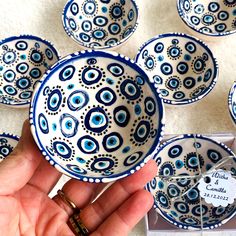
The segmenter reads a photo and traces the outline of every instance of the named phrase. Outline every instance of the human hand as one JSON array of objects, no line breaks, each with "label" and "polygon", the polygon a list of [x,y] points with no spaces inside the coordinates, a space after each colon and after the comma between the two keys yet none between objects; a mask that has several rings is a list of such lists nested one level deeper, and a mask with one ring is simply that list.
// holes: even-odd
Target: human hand
[{"label": "human hand", "polygon": [[[42,158],[41,154],[33,140],[30,130],[29,123],[25,122],[22,132],[22,136],[16,149],[5,160],[0,163],[0,235],[7,236],[14,236],[18,235],[31,236],[35,235],[40,236],[70,236],[74,235],[67,224],[69,217],[73,214],[73,210],[57,195],[52,199],[48,198],[48,193],[52,190],[61,175],[54,167],[50,166],[46,160]],[[82,222],[88,228],[90,235],[95,236],[101,235],[114,236],[126,235],[145,214],[151,207],[153,203],[153,198],[147,191],[143,189],[144,185],[154,177],[157,171],[156,166],[154,161],[150,161],[146,166],[136,173],[124,179],[118,181],[110,187],[94,202],[92,202],[105,186],[104,184],[96,184],[81,182],[77,180],[70,180],[63,186],[63,191],[66,195],[81,210],[80,217]]]}]

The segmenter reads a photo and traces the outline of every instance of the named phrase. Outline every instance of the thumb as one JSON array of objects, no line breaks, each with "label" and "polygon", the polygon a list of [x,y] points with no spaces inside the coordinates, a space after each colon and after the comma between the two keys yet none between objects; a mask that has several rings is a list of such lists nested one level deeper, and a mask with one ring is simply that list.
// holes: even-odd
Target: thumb
[{"label": "thumb", "polygon": [[0,178],[1,182],[0,187],[0,195],[7,195],[12,194],[17,191],[24,187],[31,178],[39,165],[42,159],[41,154],[36,145],[31,134],[30,129],[29,121],[27,119],[23,126],[21,138],[17,146],[14,150],[5,160],[0,163]]}]

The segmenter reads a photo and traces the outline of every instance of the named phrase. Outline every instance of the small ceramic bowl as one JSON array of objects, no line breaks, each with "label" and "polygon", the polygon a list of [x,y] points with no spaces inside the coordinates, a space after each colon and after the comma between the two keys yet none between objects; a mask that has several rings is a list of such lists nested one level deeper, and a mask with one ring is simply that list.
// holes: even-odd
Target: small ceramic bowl
[{"label": "small ceramic bowl", "polygon": [[236,83],[235,81],[230,91],[228,99],[228,103],[230,114],[235,125],[236,125]]},{"label": "small ceramic bowl", "polygon": [[124,42],[135,32],[138,25],[139,11],[137,6],[135,0],[73,0],[69,0],[66,5],[64,9],[62,19],[64,28],[67,34],[83,47],[98,49],[102,49],[111,48],[121,44]]},{"label": "small ceramic bowl", "polygon": [[19,108],[23,108],[29,106],[35,84],[41,79],[46,70],[50,68],[53,64],[59,60],[59,56],[55,48],[47,41],[42,39],[35,36],[27,35],[21,36],[14,36],[0,41],[0,104],[4,104],[12,107]]},{"label": "small ceramic bowl", "polygon": [[[163,177],[174,176],[192,176],[207,172],[217,163],[227,156],[234,156],[234,153],[227,147],[223,143],[219,143],[206,137],[199,135],[182,135],[169,140],[163,144],[158,148],[154,158],[158,166],[158,170],[157,177],[152,180],[147,186],[148,190],[152,193],[155,199],[155,207],[157,212],[166,220],[170,223],[182,229],[196,230],[201,229],[201,208],[202,210],[203,224],[203,229],[212,229],[220,226],[224,224],[236,214],[236,202],[225,207],[214,207],[213,205],[209,204],[202,198],[201,203],[200,202],[200,193],[196,185],[198,180],[194,179],[183,179],[166,181]],[[219,169],[228,170],[236,174],[236,160],[232,160],[235,165],[225,165]],[[181,195],[188,191],[188,193],[183,196]],[[199,164],[201,167],[201,171],[199,171]],[[202,208],[200,206],[202,202]]]},{"label": "small ceramic bowl", "polygon": [[164,103],[172,105],[186,105],[198,101],[207,95],[214,87],[216,83],[218,75],[218,65],[210,49],[201,41],[188,35],[180,33],[170,33],[166,34],[160,35],[150,40],[143,45],[136,56],[136,61],[145,71],[148,74],[150,81],[154,83],[156,88],[160,90]]},{"label": "small ceramic bowl", "polygon": [[8,156],[13,150],[16,146],[19,140],[19,138],[18,136],[6,133],[2,133],[1,135],[0,133],[0,162]]},{"label": "small ceramic bowl", "polygon": [[144,71],[128,58],[116,53],[108,53],[100,51],[83,51],[71,55],[59,61],[47,74],[35,91],[32,101],[30,115],[33,136],[46,159],[61,172],[73,178],[85,181],[96,182],[109,182],[125,177],[140,169],[149,160],[149,156],[159,142],[163,132],[164,113],[162,101],[149,81]]},{"label": "small ceramic bowl", "polygon": [[178,12],[181,18],[186,25],[196,32],[201,34],[205,36],[214,36],[212,37],[225,36],[236,32],[236,2],[233,0],[217,0],[213,1],[197,0],[177,0],[177,4]]}]

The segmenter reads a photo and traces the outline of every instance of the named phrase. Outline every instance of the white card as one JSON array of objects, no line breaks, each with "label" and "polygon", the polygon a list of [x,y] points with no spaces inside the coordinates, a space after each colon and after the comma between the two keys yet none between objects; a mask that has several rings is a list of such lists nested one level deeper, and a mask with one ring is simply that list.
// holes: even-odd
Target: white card
[{"label": "white card", "polygon": [[200,192],[200,196],[205,199],[205,200],[208,204],[212,204],[213,206],[218,207],[220,206],[225,207],[233,203],[236,197],[236,181],[229,172],[219,169],[206,176],[199,181],[199,183],[198,188]]}]

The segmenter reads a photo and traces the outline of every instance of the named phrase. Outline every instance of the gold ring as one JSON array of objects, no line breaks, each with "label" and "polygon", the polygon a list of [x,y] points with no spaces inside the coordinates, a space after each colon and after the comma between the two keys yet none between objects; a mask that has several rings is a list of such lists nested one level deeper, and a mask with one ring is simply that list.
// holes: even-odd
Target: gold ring
[{"label": "gold ring", "polygon": [[57,192],[58,194],[65,204],[74,210],[78,211],[78,209],[74,203],[68,198],[62,190],[58,190]]},{"label": "gold ring", "polygon": [[74,214],[70,217],[68,221],[68,225],[73,232],[76,236],[87,236],[89,235],[89,231],[88,230],[85,226],[81,220],[80,216],[79,215],[79,214],[74,213],[76,214]]}]

